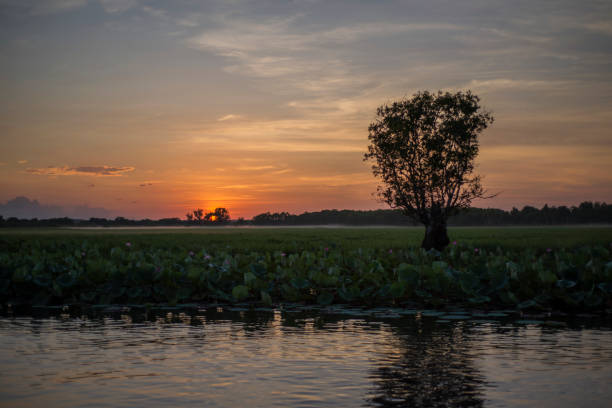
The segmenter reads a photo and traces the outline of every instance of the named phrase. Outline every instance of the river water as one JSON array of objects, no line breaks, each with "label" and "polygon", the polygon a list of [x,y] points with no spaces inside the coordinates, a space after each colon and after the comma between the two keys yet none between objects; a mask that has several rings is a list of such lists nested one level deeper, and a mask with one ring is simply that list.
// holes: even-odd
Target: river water
[{"label": "river water", "polygon": [[249,311],[212,307],[187,313],[177,311],[77,316],[61,313],[24,316],[6,315],[0,317],[0,406],[15,407],[355,407],[363,406],[424,407],[441,406],[608,407],[612,396],[612,333],[610,321],[587,319],[559,322],[552,326],[530,321],[475,319],[442,320],[417,314],[368,316],[327,314],[314,311]]}]

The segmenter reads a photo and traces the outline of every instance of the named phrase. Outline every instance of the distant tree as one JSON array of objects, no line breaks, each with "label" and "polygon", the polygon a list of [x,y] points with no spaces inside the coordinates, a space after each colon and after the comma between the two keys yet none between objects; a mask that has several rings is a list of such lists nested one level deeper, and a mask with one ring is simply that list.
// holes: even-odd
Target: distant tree
[{"label": "distant tree", "polygon": [[225,208],[215,208],[214,211],[209,212],[205,215],[204,219],[208,222],[221,223],[225,223],[229,221],[230,219],[229,211]]},{"label": "distant tree", "polygon": [[192,213],[190,212],[189,211],[186,215],[186,218],[188,222],[193,222],[194,218]]},{"label": "distant tree", "polygon": [[215,208],[214,213],[217,222],[222,223],[224,223],[230,221],[230,216],[229,211],[225,208]]},{"label": "distant tree", "polygon": [[199,223],[200,223],[203,221],[204,217],[204,211],[201,209],[199,208],[195,210],[194,209],[193,214],[194,220]]},{"label": "distant tree", "polygon": [[379,107],[376,120],[368,127],[370,144],[363,160],[373,160],[372,168],[374,175],[382,179],[384,186],[378,188],[379,198],[394,208],[401,208],[405,214],[424,224],[426,229],[422,247],[426,249],[434,248],[441,250],[450,242],[447,233],[447,218],[462,208],[468,208],[474,198],[485,198],[480,176],[473,175],[475,159],[479,150],[478,135],[493,122],[493,116],[488,112],[482,110],[479,104],[480,99],[470,91],[453,93],[440,91],[436,94],[425,91],[417,93],[410,98]]}]

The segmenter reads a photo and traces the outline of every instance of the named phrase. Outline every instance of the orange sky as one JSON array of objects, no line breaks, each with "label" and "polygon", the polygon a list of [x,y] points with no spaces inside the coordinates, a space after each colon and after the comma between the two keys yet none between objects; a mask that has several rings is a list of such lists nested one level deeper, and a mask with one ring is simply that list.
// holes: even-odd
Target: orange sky
[{"label": "orange sky", "polygon": [[201,3],[179,2],[171,9],[162,1],[83,1],[51,0],[45,3],[0,0],[1,65],[0,124],[3,146],[0,156],[0,204],[20,195],[65,208],[79,205],[106,209],[109,215],[139,218],[182,217],[191,208],[228,207],[233,218],[252,216],[265,211],[301,212],[328,209],[363,209],[386,208],[372,198],[377,184],[362,157],[367,145],[367,125],[374,119],[376,106],[424,90],[472,89],[497,120],[482,136],[478,170],[490,192],[501,192],[496,198],[474,205],[509,209],[513,206],[572,205],[585,200],[612,202],[612,114],[612,7],[598,2],[535,4],[518,9],[501,2],[484,6],[479,2],[451,5],[384,2],[376,6],[337,2],[270,3],[265,7],[219,1]]}]

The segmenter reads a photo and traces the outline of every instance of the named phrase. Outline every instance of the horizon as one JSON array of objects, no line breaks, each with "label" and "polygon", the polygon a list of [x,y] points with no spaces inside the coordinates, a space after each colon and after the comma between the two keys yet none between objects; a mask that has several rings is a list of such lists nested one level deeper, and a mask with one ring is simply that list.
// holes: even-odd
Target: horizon
[{"label": "horizon", "polygon": [[[7,203],[0,203],[0,217],[7,219],[11,218],[26,219],[39,219],[41,220],[59,218],[69,218],[75,220],[87,220],[91,218],[95,218],[113,220],[119,218],[124,218],[131,221],[138,221],[145,220],[158,221],[164,219],[175,219],[186,220],[185,214],[180,216],[156,218],[142,217],[125,217],[120,214],[113,214],[102,208],[93,208],[85,205],[81,205],[65,208],[65,207],[41,204],[38,200],[20,196],[8,201]],[[230,221],[236,221],[240,218],[247,220],[252,220],[255,216],[268,213],[275,214],[286,212],[293,216],[299,216],[308,213],[319,213],[327,211],[335,211],[339,212],[346,211],[402,211],[397,208],[393,209],[387,207],[367,210],[327,208],[316,210],[306,211],[299,213],[292,213],[285,211],[264,211],[249,217],[234,217],[229,210]],[[540,211],[545,206],[552,208],[560,208],[564,207],[569,209],[578,208],[581,203],[588,202],[594,204],[609,205],[605,202],[591,201],[588,200],[574,205],[564,205],[556,206],[545,204],[541,207],[527,205],[520,207],[513,207],[510,209],[506,209],[491,207],[479,207],[471,206],[470,209],[485,210],[501,210],[509,213],[515,209],[521,211],[526,208],[535,208]],[[215,209],[203,209],[205,213],[213,211]]]},{"label": "horizon", "polygon": [[373,197],[378,181],[362,158],[368,143],[368,124],[374,120],[377,107],[424,90],[472,90],[496,119],[481,135],[477,172],[483,176],[485,189],[499,196],[473,202],[473,207],[509,210],[514,207],[573,206],[585,201],[612,203],[612,36],[612,4],[598,1],[526,2],[519,7],[505,2],[381,2],[373,3],[308,1],[300,2],[263,1],[258,3],[217,1],[168,3],[157,0],[0,0],[1,80],[0,113],[4,147],[0,153],[0,206],[22,196],[59,212],[156,219],[180,217],[194,209],[228,208],[233,219],[269,212],[312,213],[324,208],[389,209]]}]

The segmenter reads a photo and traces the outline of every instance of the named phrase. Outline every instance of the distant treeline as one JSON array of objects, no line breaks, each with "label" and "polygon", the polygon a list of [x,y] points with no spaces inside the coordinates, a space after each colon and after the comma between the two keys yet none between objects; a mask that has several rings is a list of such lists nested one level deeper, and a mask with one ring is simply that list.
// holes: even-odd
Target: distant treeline
[{"label": "distant treeline", "polygon": [[[560,225],[602,223],[612,223],[612,205],[596,202],[583,202],[578,206],[566,207],[568,206],[552,207],[546,205],[540,209],[526,205],[522,210],[514,208],[510,211],[494,209],[468,208],[449,218],[448,224],[456,226],[537,225]],[[308,212],[298,215],[286,213],[264,213],[256,216],[249,222],[254,225],[319,225],[323,224],[358,225],[396,225],[403,226],[420,225],[417,222],[406,216],[399,210],[381,210],[365,211],[343,210],[325,210],[318,212]]]},{"label": "distant treeline", "polygon": [[[31,219],[3,218],[0,214],[0,227],[46,227],[69,226],[83,227],[92,226],[108,227],[127,226],[200,226],[233,225],[299,226],[310,225],[378,225],[411,226],[420,224],[403,215],[400,210],[376,210],[366,211],[344,210],[324,210],[317,212],[308,212],[298,215],[285,212],[260,214],[249,220],[242,219],[230,220],[228,212],[226,218],[216,218],[216,221],[173,218],[167,218],[156,220],[147,219],[135,220],[119,217],[114,219],[94,218],[87,220],[78,220],[69,218]],[[514,208],[510,211],[495,209],[470,208],[450,217],[448,223],[454,226],[492,226],[515,225],[545,225],[602,224],[612,224],[612,205],[588,201],[572,207],[563,206],[557,207],[546,205],[540,209],[526,205],[522,210]]]}]

